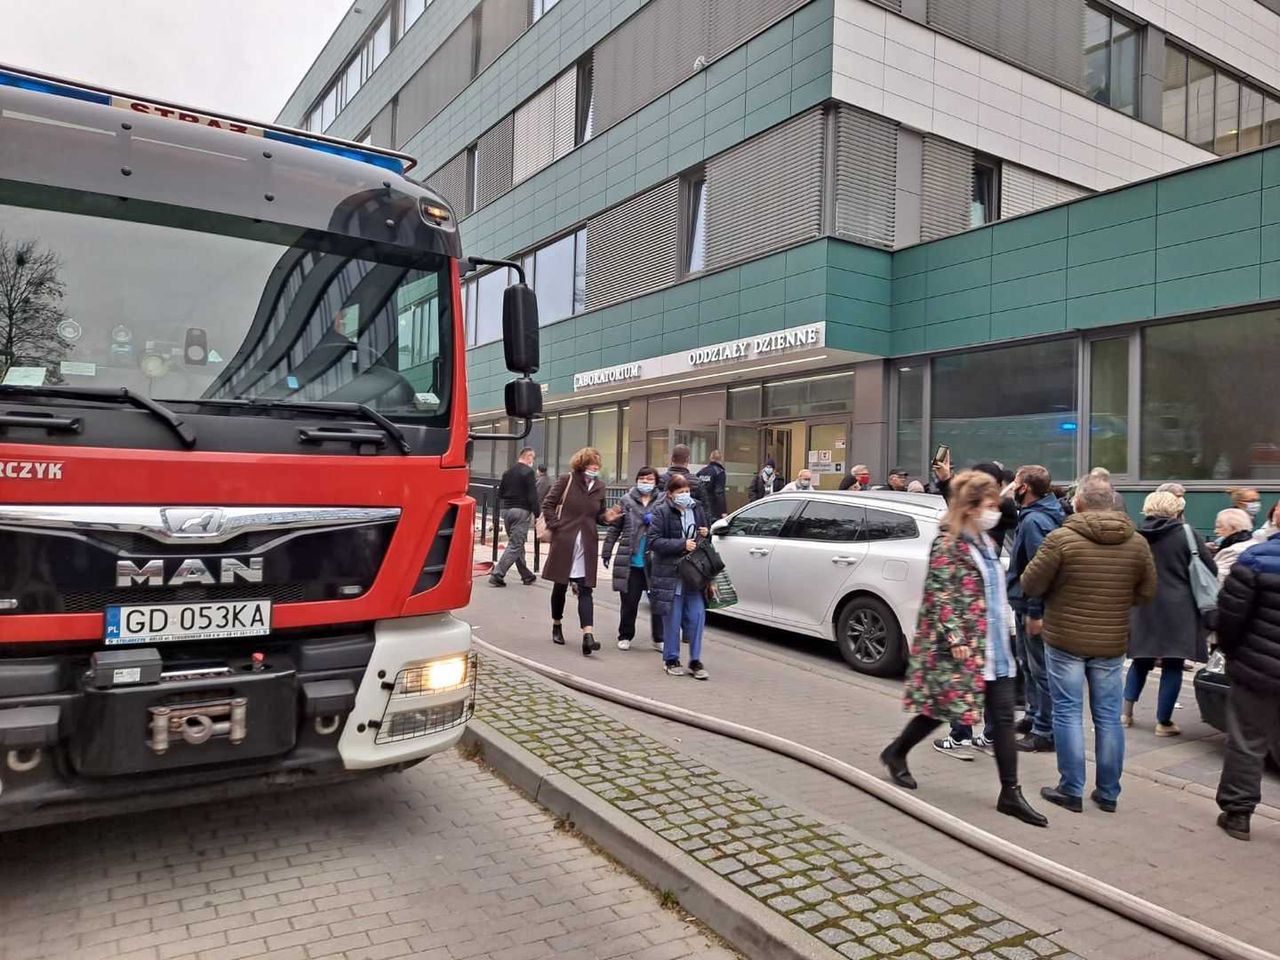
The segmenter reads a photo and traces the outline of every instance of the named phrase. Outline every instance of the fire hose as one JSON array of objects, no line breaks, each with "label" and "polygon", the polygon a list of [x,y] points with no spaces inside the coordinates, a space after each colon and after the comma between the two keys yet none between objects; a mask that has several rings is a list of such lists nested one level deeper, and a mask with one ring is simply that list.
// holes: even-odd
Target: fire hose
[{"label": "fire hose", "polygon": [[785,756],[843,781],[969,847],[1018,870],[1133,921],[1139,925],[1220,960],[1280,960],[1277,955],[1240,940],[1010,842],[950,814],[876,776],[809,746],[751,727],[618,689],[535,661],[475,638],[476,645],[564,686],[636,710],[721,735]]}]

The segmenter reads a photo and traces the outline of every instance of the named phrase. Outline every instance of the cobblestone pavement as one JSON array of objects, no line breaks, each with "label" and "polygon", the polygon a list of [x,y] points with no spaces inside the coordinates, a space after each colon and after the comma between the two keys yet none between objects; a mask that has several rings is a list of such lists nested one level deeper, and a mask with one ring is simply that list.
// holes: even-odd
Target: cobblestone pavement
[{"label": "cobblestone pavement", "polygon": [[[1105,816],[1091,807],[1078,816],[1041,803],[1037,788],[1057,781],[1052,753],[1020,756],[1025,793],[1044,808],[1052,823],[1047,831],[1025,827],[995,812],[996,779],[992,761],[982,756],[967,764],[935,753],[926,742],[911,756],[912,769],[921,783],[919,797],[957,816],[1069,866],[1268,950],[1280,942],[1280,915],[1268,906],[1280,900],[1280,875],[1274,868],[1280,822],[1258,816],[1250,845],[1229,840],[1214,826],[1217,810],[1212,798],[1126,773],[1119,813]],[[712,676],[708,684],[664,676],[643,625],[635,648],[623,654],[609,642],[617,614],[612,593],[597,591],[597,628],[605,649],[588,660],[572,647],[554,647],[547,638],[547,591],[540,587],[493,590],[478,586],[467,614],[481,639],[608,684],[768,730],[818,748],[868,771],[878,771],[877,752],[901,729],[900,683],[863,677],[830,660],[764,639],[747,640],[736,621],[718,620],[709,628],[704,657]],[[1020,917],[1036,918],[1062,930],[1062,942],[1079,954],[1118,960],[1189,960],[1202,954],[974,852],[875,799],[820,772],[749,745],[573,694],[639,731],[824,822],[848,825],[873,848],[893,850],[963,883],[962,892],[1005,903]],[[1135,729],[1129,732],[1131,746],[1151,732]],[[782,639],[748,627],[746,637]]]},{"label": "cobblestone pavement", "polygon": [[413,958],[417,960],[668,960],[735,957],[658,903],[653,892],[553,824],[549,816],[489,771],[450,752],[402,774],[328,788],[0,835],[0,959],[139,960],[232,960],[246,956],[286,960]]},{"label": "cobblestone pavement", "polygon": [[553,688],[530,673],[493,658],[482,659],[479,716],[528,751],[626,813],[851,960],[880,956],[919,960],[971,957],[977,960],[1012,960],[1073,957],[1065,948],[921,872],[827,824],[766,797],[745,784],[678,753],[657,741]]}]

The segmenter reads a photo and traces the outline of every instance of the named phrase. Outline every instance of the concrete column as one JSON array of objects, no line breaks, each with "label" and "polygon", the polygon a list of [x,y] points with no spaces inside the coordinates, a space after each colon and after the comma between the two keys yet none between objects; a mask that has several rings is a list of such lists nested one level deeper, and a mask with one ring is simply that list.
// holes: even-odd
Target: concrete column
[{"label": "concrete column", "polygon": [[923,137],[919,132],[900,126],[898,132],[895,196],[895,248],[917,243],[921,240],[921,227],[923,180]]},{"label": "concrete column", "polygon": [[893,465],[887,463],[889,419],[889,372],[887,360],[871,360],[855,365],[853,429],[848,456],[848,466],[865,462],[876,482],[884,482],[888,471]]},{"label": "concrete column", "polygon": [[1138,119],[1160,128],[1163,121],[1163,88],[1165,68],[1165,35],[1163,31],[1153,26],[1149,26],[1142,32],[1141,53],[1142,72],[1139,78]]}]

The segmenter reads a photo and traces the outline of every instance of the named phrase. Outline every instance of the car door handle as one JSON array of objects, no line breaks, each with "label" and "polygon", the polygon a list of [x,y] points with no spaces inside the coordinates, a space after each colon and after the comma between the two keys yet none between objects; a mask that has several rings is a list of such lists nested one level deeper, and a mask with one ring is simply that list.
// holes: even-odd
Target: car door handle
[{"label": "car door handle", "polygon": [[770,551],[765,548],[758,548],[752,548],[748,551],[750,555],[760,557],[768,555]]},{"label": "car door handle", "polygon": [[858,557],[848,556],[837,556],[831,558],[832,564],[843,565],[855,565],[858,561]]}]

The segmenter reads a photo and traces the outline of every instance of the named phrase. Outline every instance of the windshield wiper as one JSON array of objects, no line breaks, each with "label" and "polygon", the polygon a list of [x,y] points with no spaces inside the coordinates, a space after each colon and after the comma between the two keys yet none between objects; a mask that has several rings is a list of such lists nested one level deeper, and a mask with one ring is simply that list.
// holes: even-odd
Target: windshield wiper
[{"label": "windshield wiper", "polygon": [[178,436],[185,447],[190,448],[195,446],[197,439],[196,434],[171,410],[148,397],[134,392],[123,386],[110,388],[103,387],[49,386],[0,384],[0,396],[27,396],[36,398],[43,397],[73,400],[98,400],[120,403],[126,403],[147,411],[164,422]]},{"label": "windshield wiper", "polygon": [[299,402],[267,400],[228,399],[199,399],[190,402],[206,405],[259,409],[322,412],[352,415],[377,425],[388,435],[404,455],[412,454],[412,447],[402,430],[393,422],[367,404],[350,402],[308,401]]}]

